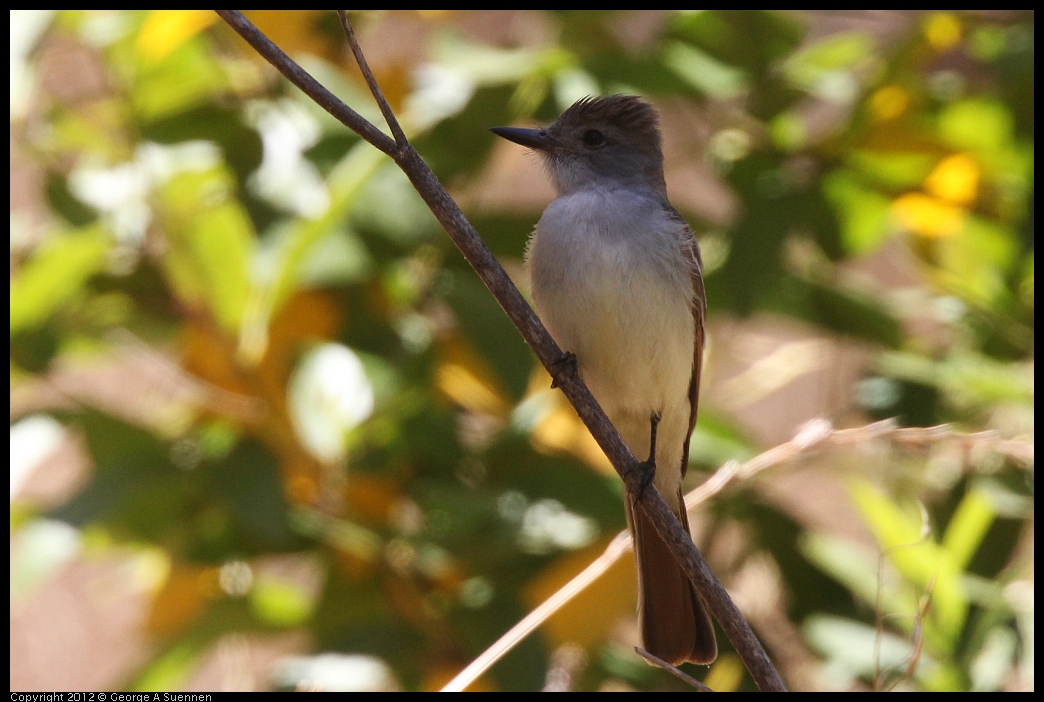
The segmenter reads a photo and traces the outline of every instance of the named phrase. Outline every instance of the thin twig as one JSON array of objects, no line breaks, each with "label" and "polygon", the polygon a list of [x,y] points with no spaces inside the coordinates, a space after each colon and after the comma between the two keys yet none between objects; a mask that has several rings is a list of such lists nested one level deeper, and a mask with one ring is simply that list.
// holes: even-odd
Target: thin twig
[{"label": "thin twig", "polygon": [[371,144],[384,153],[394,158],[398,150],[395,141],[341,101],[292,60],[239,12],[227,10],[214,11],[262,56],[291,82],[309,96],[320,106]]},{"label": "thin twig", "polygon": [[408,141],[383,93],[380,89],[372,72],[369,67],[345,10],[338,10],[337,13],[340,19],[343,30],[357,62],[370,90],[376,101],[393,135],[398,146],[402,149],[408,147]]},{"label": "thin twig", "polygon": [[[885,562],[889,553],[898,550],[920,546],[929,542],[932,535],[932,527],[926,506],[919,500],[917,504],[921,518],[921,530],[919,538],[914,542],[895,545],[879,552],[877,562],[877,585],[875,601],[875,613],[874,674],[873,689],[879,691],[883,689],[884,675],[891,671],[882,671],[880,667],[881,648],[885,629],[885,616],[883,612],[884,572]],[[920,638],[921,623],[937,576],[937,571],[931,578],[923,602],[923,608],[919,606],[915,626],[914,637],[915,645],[908,662],[908,671],[911,677],[920,653],[920,646],[916,643]],[[946,427],[944,426],[927,428],[937,435],[944,435]],[[907,678],[901,676],[888,691]]]},{"label": "thin twig", "polygon": [[666,670],[698,690],[704,692],[713,692],[713,690],[701,682],[685,673],[676,667],[657,657],[640,647],[635,646],[634,649],[636,653],[656,665]]},{"label": "thin twig", "polygon": [[624,530],[614,538],[601,555],[589,564],[584,570],[528,614],[475,659],[442,688],[442,692],[458,692],[465,689],[502,657],[549,618],[555,612],[581,592],[619,560],[622,554],[627,553],[631,546],[630,534]]}]

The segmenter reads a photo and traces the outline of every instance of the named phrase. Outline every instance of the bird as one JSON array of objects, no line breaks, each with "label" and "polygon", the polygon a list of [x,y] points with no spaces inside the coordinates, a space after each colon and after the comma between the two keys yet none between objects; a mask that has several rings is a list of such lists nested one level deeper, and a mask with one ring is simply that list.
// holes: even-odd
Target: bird
[{"label": "bird", "polygon": [[[543,211],[525,251],[533,303],[541,320],[564,353],[563,362],[572,364],[634,455],[649,455],[645,465],[655,470],[651,482],[690,534],[682,492],[690,438],[696,422],[705,333],[706,304],[700,250],[690,227],[667,199],[659,116],[652,104],[631,94],[578,99],[547,128],[493,127],[491,132],[540,154],[557,196]],[[702,598],[644,512],[625,499],[627,522],[633,538],[638,576],[638,616],[644,649],[667,662],[708,664],[718,656],[713,625]]]}]

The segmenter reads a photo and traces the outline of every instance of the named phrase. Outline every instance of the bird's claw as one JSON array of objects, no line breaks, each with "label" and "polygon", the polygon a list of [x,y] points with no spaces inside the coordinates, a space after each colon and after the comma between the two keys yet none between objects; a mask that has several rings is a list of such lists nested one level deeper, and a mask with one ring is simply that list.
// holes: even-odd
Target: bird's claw
[{"label": "bird's claw", "polygon": [[560,357],[551,363],[552,381],[551,388],[558,388],[560,385],[559,381],[564,375],[570,378],[575,378],[578,371],[577,357],[572,352],[566,351]]},{"label": "bird's claw", "polygon": [[656,452],[657,430],[661,417],[660,413],[653,413],[651,417],[650,448],[650,452],[648,457],[645,461],[639,462],[637,470],[641,472],[638,478],[638,487],[636,493],[636,499],[640,501],[648,487],[653,483],[656,472],[656,462],[655,460]]}]

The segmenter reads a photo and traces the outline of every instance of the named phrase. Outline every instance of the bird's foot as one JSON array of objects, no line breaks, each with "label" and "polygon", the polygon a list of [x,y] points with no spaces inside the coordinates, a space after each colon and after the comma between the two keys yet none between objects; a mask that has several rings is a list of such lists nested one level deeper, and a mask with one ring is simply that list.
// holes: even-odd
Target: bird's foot
[{"label": "bird's foot", "polygon": [[566,377],[572,379],[576,377],[578,372],[578,365],[576,355],[568,351],[563,353],[560,357],[551,363],[551,371],[553,378],[550,388],[558,388],[560,385],[560,380]]},{"label": "bird's foot", "polygon": [[636,500],[641,500],[649,486],[653,483],[656,472],[656,464],[655,459],[656,453],[657,431],[661,416],[659,413],[653,413],[651,417],[650,448],[649,456],[646,460],[638,463],[638,488],[636,494]]}]

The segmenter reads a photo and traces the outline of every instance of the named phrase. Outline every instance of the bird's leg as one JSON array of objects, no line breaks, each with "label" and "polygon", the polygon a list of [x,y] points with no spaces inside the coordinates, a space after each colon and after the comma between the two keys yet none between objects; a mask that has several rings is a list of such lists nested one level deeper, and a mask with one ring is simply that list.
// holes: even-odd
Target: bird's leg
[{"label": "bird's leg", "polygon": [[658,425],[661,419],[660,413],[655,412],[651,415],[650,450],[648,458],[644,461],[639,463],[638,466],[641,473],[639,476],[639,484],[636,496],[636,500],[640,500],[643,496],[646,489],[652,484],[655,477],[656,469],[656,464],[655,460],[656,452],[657,433]]},{"label": "bird's leg", "polygon": [[576,378],[578,371],[577,357],[572,352],[566,351],[560,357],[551,363],[551,370],[553,378],[551,388],[556,388],[560,385],[559,380],[564,375],[570,378]]}]

